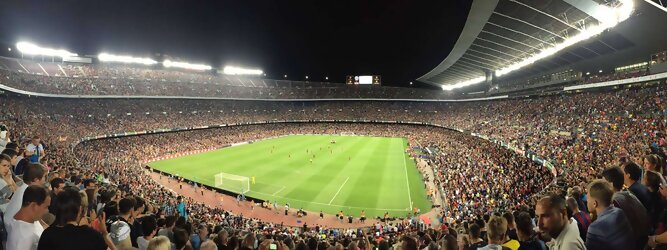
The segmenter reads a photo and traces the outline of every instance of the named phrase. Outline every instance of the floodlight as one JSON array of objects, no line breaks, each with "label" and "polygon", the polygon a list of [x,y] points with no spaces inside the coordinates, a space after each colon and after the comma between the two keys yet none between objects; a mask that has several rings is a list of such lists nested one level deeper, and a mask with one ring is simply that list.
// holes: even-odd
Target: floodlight
[{"label": "floodlight", "polygon": [[310,77],[306,76],[305,75],[305,79],[308,79]]},{"label": "floodlight", "polygon": [[447,85],[443,85],[441,86],[443,90],[450,90],[458,88],[460,88],[468,86],[485,81],[486,77],[482,76],[483,77],[479,77],[456,83],[457,84]]},{"label": "floodlight", "polygon": [[495,71],[495,76],[501,76],[524,67],[544,58],[548,57],[570,46],[600,34],[606,30],[615,26],[628,18],[634,9],[634,4],[632,0],[621,0],[619,6],[612,8],[602,5],[598,6],[598,11],[601,12],[599,19],[600,23],[594,26],[590,26],[583,29],[577,34],[566,39],[563,42],[549,48],[542,50],[537,53],[530,56],[517,63]]},{"label": "floodlight", "polygon": [[[259,75],[263,74],[263,71],[258,69],[248,69],[239,67],[231,66],[225,66],[223,70],[223,73],[229,75]],[[264,76],[266,75],[265,73]]]},{"label": "floodlight", "polygon": [[284,75],[284,78],[287,78],[287,75]]},{"label": "floodlight", "polygon": [[329,76],[325,77],[325,81],[326,80],[330,79],[327,77]]},{"label": "floodlight", "polygon": [[158,62],[150,58],[142,58],[134,57],[123,55],[114,55],[106,53],[101,53],[98,55],[98,59],[103,62],[111,62],[130,63],[134,63],[148,65],[153,65],[158,63]]},{"label": "floodlight", "polygon": [[27,42],[17,42],[16,47],[21,53],[31,55],[54,56],[63,58],[67,57],[78,56],[78,55],[65,50],[59,49],[59,50],[47,48],[43,48],[31,43]]},{"label": "floodlight", "polygon": [[602,73],[602,70],[599,70],[599,73]]},{"label": "floodlight", "polygon": [[8,46],[8,51],[11,52],[11,48],[9,47]]},{"label": "floodlight", "polygon": [[166,68],[173,67],[186,69],[199,70],[210,70],[213,68],[212,67],[208,65],[198,64],[193,64],[185,62],[176,62],[168,60],[164,60],[166,61],[162,62],[163,66],[168,67]]}]

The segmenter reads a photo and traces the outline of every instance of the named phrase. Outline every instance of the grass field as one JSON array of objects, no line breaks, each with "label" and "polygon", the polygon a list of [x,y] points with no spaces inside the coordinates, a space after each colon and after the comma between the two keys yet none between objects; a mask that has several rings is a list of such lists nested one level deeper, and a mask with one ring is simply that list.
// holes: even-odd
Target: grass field
[{"label": "grass field", "polygon": [[357,218],[361,210],[365,210],[367,217],[381,216],[387,211],[393,216],[405,216],[412,206],[420,208],[423,213],[430,210],[431,203],[426,199],[423,181],[414,163],[405,152],[408,142],[403,138],[369,137],[361,136],[297,135],[291,135],[212,151],[204,153],[148,163],[153,168],[211,186],[215,186],[215,175],[222,172],[249,177],[255,176],[255,184],[251,184],[247,196],[277,202],[282,208],[286,202],[293,208],[316,212],[323,211],[328,214],[334,214],[342,210],[346,215],[351,214]]}]

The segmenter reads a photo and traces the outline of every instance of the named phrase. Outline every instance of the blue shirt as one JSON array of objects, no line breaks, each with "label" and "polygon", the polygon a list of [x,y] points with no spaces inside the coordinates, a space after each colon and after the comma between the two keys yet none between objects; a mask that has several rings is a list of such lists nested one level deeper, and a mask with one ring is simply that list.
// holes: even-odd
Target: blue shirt
[{"label": "blue shirt", "polygon": [[585,244],[586,249],[593,250],[599,249],[612,250],[619,249],[617,250],[631,249],[634,245],[634,238],[632,230],[626,216],[622,210],[616,207],[610,206],[603,211],[593,223],[589,226]]},{"label": "blue shirt", "polygon": [[177,210],[180,214],[180,216],[184,217],[187,221],[187,214],[185,206],[185,204],[186,203],[182,202],[177,205]]}]

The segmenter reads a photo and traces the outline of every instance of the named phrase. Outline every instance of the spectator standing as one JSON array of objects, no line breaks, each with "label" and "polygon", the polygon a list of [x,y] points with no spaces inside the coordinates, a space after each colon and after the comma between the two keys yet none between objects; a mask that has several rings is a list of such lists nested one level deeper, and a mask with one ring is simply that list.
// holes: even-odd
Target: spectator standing
[{"label": "spectator standing", "polygon": [[35,163],[31,163],[26,166],[24,177],[24,183],[20,186],[14,194],[8,205],[4,215],[4,221],[7,222],[11,220],[21,207],[22,205],[23,194],[27,188],[31,185],[44,186],[46,173],[45,168],[41,164]]},{"label": "spectator standing", "polygon": [[636,249],[643,249],[646,243],[646,240],[649,234],[649,230],[650,226],[649,221],[649,216],[646,209],[642,204],[637,197],[633,195],[630,191],[623,190],[624,178],[623,170],[619,166],[607,167],[602,173],[602,177],[607,181],[610,182],[614,191],[614,195],[612,197],[612,205],[624,211],[625,214],[632,229],[634,237],[637,240]]},{"label": "spectator standing", "polygon": [[31,141],[31,143],[26,146],[26,156],[30,158],[29,159],[31,163],[39,163],[41,159],[45,154],[43,146],[40,141],[40,137],[38,136],[34,136]]},{"label": "spectator standing", "polygon": [[525,212],[521,212],[517,214],[516,221],[517,236],[518,236],[520,243],[519,250],[547,250],[546,246],[543,241],[539,238],[537,233],[534,230],[534,225],[529,213]]},{"label": "spectator standing", "polygon": [[568,197],[566,201],[568,209],[570,209],[572,213],[572,216],[576,222],[579,230],[579,234],[581,238],[585,241],[587,231],[591,221],[589,214],[579,210],[579,207],[575,198],[571,197]]},{"label": "spectator standing", "polygon": [[38,223],[34,223],[41,219],[48,211],[51,199],[47,191],[44,187],[34,185],[28,187],[24,192],[21,209],[16,214],[16,215],[7,222],[7,230],[8,234],[7,245],[7,249],[36,250],[40,237],[45,229]]},{"label": "spectator standing", "polygon": [[570,224],[570,220],[568,219],[565,201],[563,198],[555,194],[551,194],[539,200],[537,203],[535,211],[537,218],[539,230],[549,235],[552,239],[550,250],[582,250],[586,249],[583,241],[579,234],[576,224]]},{"label": "spectator standing", "polygon": [[640,181],[642,173],[641,169],[638,165],[633,162],[627,162],[623,167],[624,173],[624,183],[630,192],[637,197],[647,210],[650,210],[651,204],[648,190]]},{"label": "spectator standing", "polygon": [[[43,232],[38,244],[38,250],[106,250],[108,248],[114,249],[113,244],[108,237],[108,233],[104,222],[106,218],[103,212],[98,219],[100,220],[99,227],[100,233],[86,225],[77,225],[83,212],[81,197],[77,191],[68,187],[58,195],[58,209],[55,225],[49,227]],[[73,241],[73,239],[86,239],[80,240]]]},{"label": "spectator standing", "polygon": [[587,203],[589,211],[592,213],[594,218],[597,217],[589,227],[586,243],[586,248],[590,250],[603,249],[616,249],[620,250],[627,249],[634,249],[632,230],[623,211],[623,210],[612,206],[612,199],[614,192],[612,186],[607,181],[598,179],[591,182],[588,186],[588,199]]}]

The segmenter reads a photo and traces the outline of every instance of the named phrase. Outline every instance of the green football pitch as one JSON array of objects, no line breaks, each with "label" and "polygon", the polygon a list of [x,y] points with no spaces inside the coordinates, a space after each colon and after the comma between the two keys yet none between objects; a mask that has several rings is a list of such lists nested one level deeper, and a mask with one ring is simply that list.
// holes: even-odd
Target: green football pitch
[{"label": "green football pitch", "polygon": [[[210,186],[216,186],[216,175],[222,173],[255,178],[254,185],[249,178],[249,190],[245,196],[271,201],[277,201],[281,209],[288,202],[292,208],[315,212],[323,211],[328,214],[335,214],[342,210],[346,215],[350,214],[356,217],[364,209],[368,218],[381,216],[387,211],[392,216],[404,217],[411,211],[411,207],[417,207],[423,212],[429,211],[431,206],[425,194],[424,183],[413,161],[405,152],[407,141],[403,138],[355,136],[305,135],[290,135],[221,149],[208,152],[149,163],[152,168]],[[223,180],[217,187],[231,191],[245,190],[246,181]]]}]

